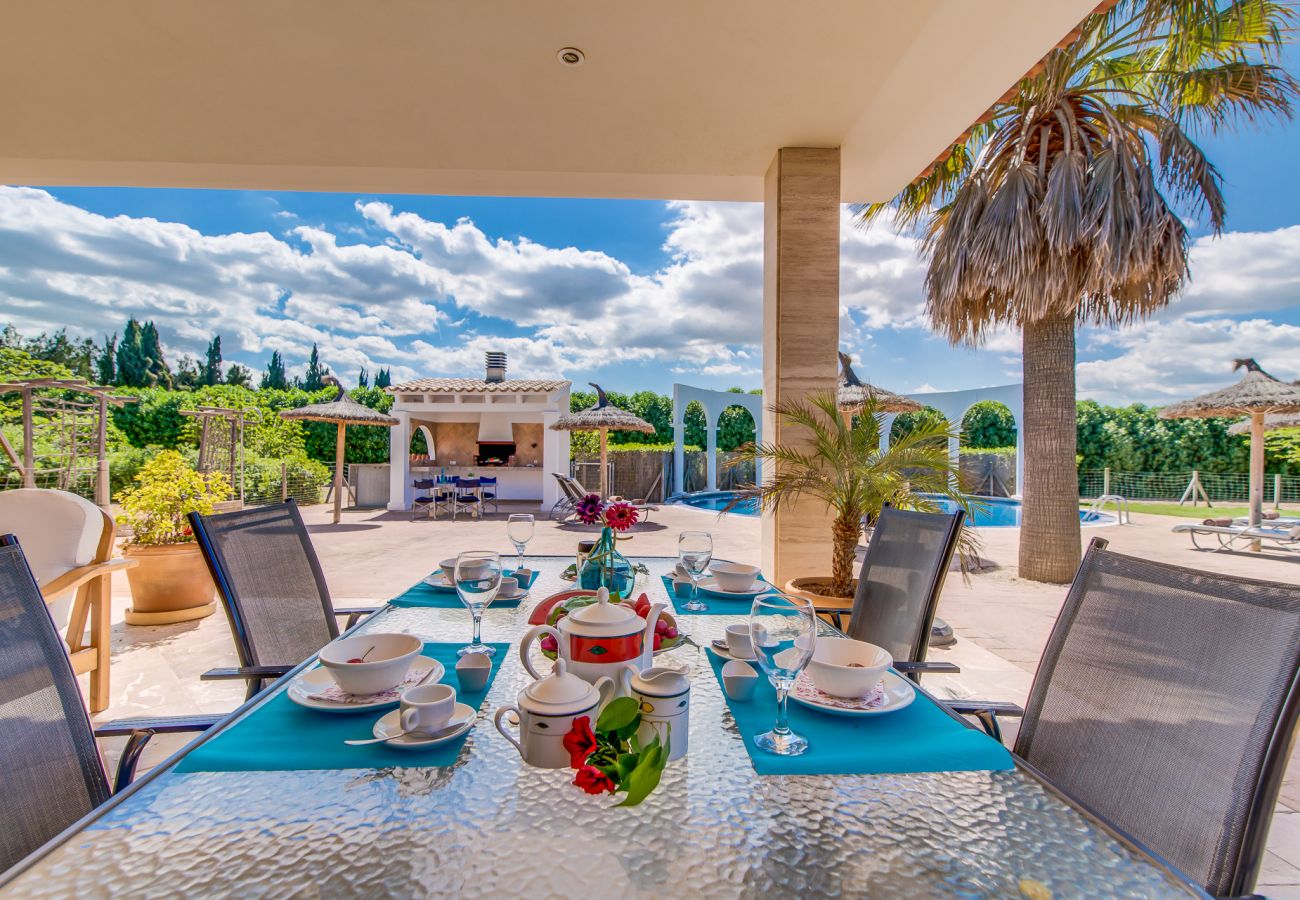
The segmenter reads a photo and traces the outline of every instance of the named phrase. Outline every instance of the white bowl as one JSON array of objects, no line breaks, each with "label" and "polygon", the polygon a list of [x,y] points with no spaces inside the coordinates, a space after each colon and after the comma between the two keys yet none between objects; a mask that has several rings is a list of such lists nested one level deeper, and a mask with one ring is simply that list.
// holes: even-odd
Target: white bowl
[{"label": "white bowl", "polygon": [[819,637],[816,641],[812,658],[807,667],[808,674],[818,689],[832,696],[849,699],[862,698],[874,689],[893,662],[891,655],[882,648],[870,643],[844,638],[825,638]]},{"label": "white bowl", "polygon": [[[392,689],[402,682],[415,658],[420,654],[424,644],[419,638],[408,634],[384,633],[371,633],[337,639],[321,649],[318,655],[320,662],[342,690],[353,695],[368,695]],[[364,657],[366,662],[350,663],[346,660]]]},{"label": "white bowl", "polygon": [[[455,567],[458,559],[454,557],[442,560],[439,564],[449,584],[455,586]],[[476,568],[486,568],[488,564],[487,560],[483,560],[472,564],[468,567],[472,570]]]},{"label": "white bowl", "polygon": [[739,593],[748,591],[753,585],[758,577],[760,570],[758,566],[724,561],[716,561],[710,564],[709,570],[722,590]]}]

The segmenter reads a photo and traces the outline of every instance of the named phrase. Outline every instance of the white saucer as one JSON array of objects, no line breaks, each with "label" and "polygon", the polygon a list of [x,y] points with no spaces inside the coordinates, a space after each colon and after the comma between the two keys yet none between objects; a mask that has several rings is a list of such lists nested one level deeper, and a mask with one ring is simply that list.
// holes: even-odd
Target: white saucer
[{"label": "white saucer", "polygon": [[[303,707],[327,713],[348,714],[372,711],[394,705],[400,701],[397,696],[377,702],[364,704],[346,703],[317,699],[311,696],[335,684],[334,679],[324,668],[318,666],[295,678],[285,690],[290,700]],[[445,667],[438,661],[428,657],[418,656],[411,665],[429,665],[434,668],[425,678],[424,683],[439,682],[445,673]]]},{"label": "white saucer", "polygon": [[726,590],[720,587],[714,576],[705,576],[699,580],[698,587],[701,592],[719,597],[731,599],[752,599],[761,594],[776,590],[773,586],[761,580],[756,580],[749,590],[739,592]]},{"label": "white saucer", "polygon": [[915,689],[909,681],[892,671],[887,671],[882,679],[884,691],[884,702],[880,707],[866,708],[856,705],[856,701],[829,696],[816,689],[807,673],[801,673],[795,687],[789,694],[790,699],[809,708],[834,715],[856,717],[868,717],[888,714],[906,708],[915,700]]},{"label": "white saucer", "polygon": [[757,667],[758,661],[756,656],[747,658],[736,656],[730,652],[728,648],[721,648],[710,641],[709,648],[715,655],[724,660],[736,660],[752,664]]},{"label": "white saucer", "polygon": [[427,576],[423,581],[427,585],[439,590],[446,591],[454,591],[455,587],[440,568]]},{"label": "white saucer", "polygon": [[399,749],[415,750],[432,748],[456,739],[460,737],[473,727],[476,714],[474,709],[466,704],[457,702],[448,726],[457,725],[455,730],[432,738],[419,735],[401,735],[400,709],[391,711],[379,719],[373,727],[373,735],[377,738],[386,738],[390,735],[400,735],[386,739],[385,745]]},{"label": "white saucer", "polygon": [[524,598],[528,593],[527,589],[517,588],[515,592],[508,594],[501,592],[495,597],[493,602],[500,601],[512,601]]}]

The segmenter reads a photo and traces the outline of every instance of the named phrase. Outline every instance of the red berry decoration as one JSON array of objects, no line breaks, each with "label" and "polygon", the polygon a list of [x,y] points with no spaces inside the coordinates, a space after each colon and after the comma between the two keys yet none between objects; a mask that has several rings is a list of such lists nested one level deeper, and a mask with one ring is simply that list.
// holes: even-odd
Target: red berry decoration
[{"label": "red berry decoration", "polygon": [[352,658],[347,660],[346,659],[346,663],[351,664],[363,663],[365,660],[358,658]]}]

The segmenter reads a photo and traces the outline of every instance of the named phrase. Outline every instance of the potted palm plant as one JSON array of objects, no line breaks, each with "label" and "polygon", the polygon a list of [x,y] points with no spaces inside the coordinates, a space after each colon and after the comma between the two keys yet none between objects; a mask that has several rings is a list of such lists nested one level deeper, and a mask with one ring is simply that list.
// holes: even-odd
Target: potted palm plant
[{"label": "potted palm plant", "polygon": [[134,485],[119,498],[123,512],[117,522],[132,529],[130,541],[123,547],[123,556],[139,561],[139,565],[126,571],[134,602],[125,614],[127,623],[141,625],[167,624],[202,618],[215,611],[214,585],[186,518],[188,513],[212,514],[215,504],[227,498],[231,492],[227,478],[221,473],[201,474],[194,470],[179,452],[168,450],[160,453],[139,469]]},{"label": "potted palm plant", "polygon": [[[823,500],[831,516],[832,554],[830,573],[811,573],[788,580],[785,590],[808,597],[818,606],[848,605],[856,590],[853,566],[863,522],[873,522],[886,504],[905,509],[940,512],[942,500],[951,500],[969,511],[968,499],[957,490],[957,472],[948,454],[949,439],[956,436],[952,426],[943,416],[923,416],[907,431],[881,447],[885,420],[876,400],[869,397],[851,418],[842,415],[834,393],[814,394],[806,402],[792,401],[777,404],[772,410],[789,425],[805,430],[809,440],[797,446],[760,444],[741,449],[727,466],[759,462],[770,475],[763,483],[739,494],[732,505],[756,498],[761,509],[774,509],[804,496]],[[965,554],[973,549],[973,538],[968,530],[963,536]]]}]

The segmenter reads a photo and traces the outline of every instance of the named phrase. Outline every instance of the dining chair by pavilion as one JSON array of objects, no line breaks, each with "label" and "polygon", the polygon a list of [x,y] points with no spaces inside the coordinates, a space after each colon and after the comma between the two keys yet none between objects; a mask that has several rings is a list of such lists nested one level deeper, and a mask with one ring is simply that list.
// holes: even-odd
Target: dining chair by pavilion
[{"label": "dining chair by pavilion", "polygon": [[340,635],[336,617],[346,616],[348,628],[375,609],[337,609],[333,606],[321,567],[296,504],[292,499],[283,503],[214,515],[189,514],[190,523],[228,616],[240,663],[239,667],[212,669],[201,676],[203,680],[245,680],[249,698]]},{"label": "dining chair by pavilion", "polygon": [[440,510],[445,512],[450,510],[453,495],[447,484],[435,479],[418,479],[413,482],[413,487],[417,493],[413,496],[412,509],[412,521],[421,513],[428,518],[437,519]]},{"label": "dining chair by pavilion", "polygon": [[1218,896],[1242,896],[1252,892],[1262,862],[1268,830],[1300,718],[1300,585],[1268,582],[1194,570],[1110,552],[1105,540],[1094,538],[1080,566],[1042,655],[1014,747],[1014,752],[1066,794],[1153,850]]},{"label": "dining chair by pavilion", "polygon": [[[123,720],[95,727],[87,716],[73,666],[16,535],[0,534],[0,782],[4,787],[3,825],[0,829],[0,873],[10,867],[130,783],[145,745],[155,733],[201,732],[215,723],[215,716]],[[111,787],[99,754],[96,737],[128,737]]]},{"label": "dining chair by pavilion", "polygon": [[108,708],[110,695],[111,573],[133,567],[137,561],[113,557],[116,528],[112,517],[93,503],[71,492],[31,488],[0,491],[0,521],[23,542],[27,558],[58,627],[66,624],[66,643],[74,671],[79,675],[89,673],[89,707],[93,714]]},{"label": "dining chair by pavilion", "polygon": [[486,510],[486,507],[490,504],[494,513],[499,513],[499,479],[495,477],[480,476],[479,480],[481,485],[480,496],[482,509]]},{"label": "dining chair by pavilion", "polygon": [[[949,662],[926,662],[929,639],[940,595],[960,537],[965,514],[961,508],[950,514],[901,510],[887,505],[876,520],[859,574],[857,590],[851,608],[824,606],[815,608],[851,638],[876,644],[894,656],[896,670],[917,681],[924,672],[954,674],[961,670]],[[846,629],[841,619],[846,613],[850,618]]]},{"label": "dining chair by pavilion", "polygon": [[453,487],[452,512],[453,521],[455,521],[458,514],[464,512],[481,520],[483,512],[481,495],[482,491],[480,479],[457,478]]}]

